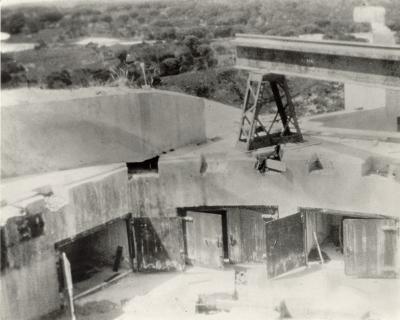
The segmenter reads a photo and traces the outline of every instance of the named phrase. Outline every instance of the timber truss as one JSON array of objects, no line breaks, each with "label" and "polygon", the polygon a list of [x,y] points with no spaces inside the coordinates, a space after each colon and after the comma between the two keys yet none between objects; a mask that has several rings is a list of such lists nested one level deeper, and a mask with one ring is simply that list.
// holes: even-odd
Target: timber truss
[{"label": "timber truss", "polygon": [[[289,142],[302,142],[303,138],[298,123],[286,78],[283,75],[250,73],[248,80],[242,111],[239,136],[239,143],[244,145],[247,151]],[[274,102],[276,109],[270,105]],[[275,111],[274,115],[270,112]]]}]

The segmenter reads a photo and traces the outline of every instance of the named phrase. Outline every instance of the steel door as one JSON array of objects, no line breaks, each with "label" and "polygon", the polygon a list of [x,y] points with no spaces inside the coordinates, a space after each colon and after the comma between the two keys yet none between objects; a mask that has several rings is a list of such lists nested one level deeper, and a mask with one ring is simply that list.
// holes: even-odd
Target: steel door
[{"label": "steel door", "polygon": [[304,226],[301,212],[286,217],[271,221],[266,223],[266,240],[267,262],[267,270],[268,278],[272,278],[296,268],[306,265],[306,257],[304,243]]},{"label": "steel door", "polygon": [[133,219],[136,242],[136,253],[137,267],[138,271],[182,270],[184,266],[184,263],[182,254],[183,246],[182,221],[177,217],[162,217],[154,218],[142,217]]},{"label": "steel door", "polygon": [[223,263],[223,253],[222,230],[222,216],[218,214],[202,212],[187,211],[186,227],[187,247],[187,257],[190,263],[194,265],[198,265],[210,267],[222,267]]},{"label": "steel door", "polygon": [[369,278],[373,277],[377,278],[382,277],[396,277],[398,272],[397,265],[397,258],[398,232],[395,220],[387,219],[345,219],[343,223],[343,235],[344,253],[345,271],[346,275]]}]

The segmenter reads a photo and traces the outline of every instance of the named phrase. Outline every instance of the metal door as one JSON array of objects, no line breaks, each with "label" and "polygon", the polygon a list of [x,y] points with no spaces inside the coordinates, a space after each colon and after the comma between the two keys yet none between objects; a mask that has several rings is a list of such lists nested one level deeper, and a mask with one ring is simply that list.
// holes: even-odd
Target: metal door
[{"label": "metal door", "polygon": [[344,252],[345,274],[353,276],[368,278],[374,277],[375,278],[383,277],[387,278],[394,277],[398,274],[397,263],[397,259],[398,231],[395,220],[387,219],[345,219],[343,223],[343,236]]},{"label": "metal door", "polygon": [[222,267],[223,263],[223,252],[222,229],[222,218],[221,214],[188,211],[187,214],[186,225],[187,257],[190,263],[194,265],[198,265],[210,267]]},{"label": "metal door", "polygon": [[182,253],[183,249],[183,244],[182,223],[180,218],[176,217],[167,217],[147,218],[133,218],[134,226],[136,246],[136,253],[137,267],[138,271],[182,270],[184,266],[184,262]]},{"label": "metal door", "polygon": [[266,240],[267,262],[267,270],[268,278],[272,278],[299,267],[306,265],[306,257],[304,243],[304,226],[301,212],[286,217],[271,221],[266,223]]}]

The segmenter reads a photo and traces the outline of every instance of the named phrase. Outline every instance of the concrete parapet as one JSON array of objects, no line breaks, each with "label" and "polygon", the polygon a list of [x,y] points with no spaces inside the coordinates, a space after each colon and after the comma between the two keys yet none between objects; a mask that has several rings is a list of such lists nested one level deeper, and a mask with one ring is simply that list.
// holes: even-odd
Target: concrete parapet
[{"label": "concrete parapet", "polygon": [[162,152],[189,144],[201,143],[206,140],[204,113],[204,103],[202,99],[181,94],[154,90],[145,91],[135,90],[117,93],[73,99],[74,91],[70,95],[70,99],[12,105],[7,103],[7,99],[2,96],[2,127],[1,131],[2,153],[2,177],[7,177],[94,165],[121,162],[138,162],[154,157]]}]

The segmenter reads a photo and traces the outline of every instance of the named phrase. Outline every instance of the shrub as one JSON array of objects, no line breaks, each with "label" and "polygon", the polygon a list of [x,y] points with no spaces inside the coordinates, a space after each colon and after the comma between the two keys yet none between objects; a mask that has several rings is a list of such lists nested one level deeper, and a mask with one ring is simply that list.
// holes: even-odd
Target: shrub
[{"label": "shrub", "polygon": [[118,16],[117,20],[122,23],[127,23],[129,20],[129,16],[126,14],[122,14]]},{"label": "shrub", "polygon": [[100,20],[105,22],[110,23],[112,22],[112,17],[109,15],[104,15],[106,16],[102,16],[100,19]]},{"label": "shrub", "polygon": [[70,75],[69,71],[65,70],[61,70],[63,71],[56,71],[51,73],[47,76],[45,81],[47,85],[47,87],[51,89],[55,89],[64,88],[72,85],[71,75]]},{"label": "shrub", "polygon": [[26,21],[26,25],[30,33],[36,33],[43,28],[43,24],[39,21],[36,19],[29,19]]},{"label": "shrub", "polygon": [[10,82],[12,78],[10,73],[4,70],[1,70],[1,85],[6,84]]},{"label": "shrub", "polygon": [[176,58],[167,58],[162,61],[160,65],[160,76],[173,75],[179,74],[180,70],[180,64],[178,59]]},{"label": "shrub", "polygon": [[177,38],[182,39],[183,39],[187,36],[194,36],[200,39],[204,38],[208,35],[209,31],[207,28],[203,27],[193,27],[189,28],[179,28],[177,34]]},{"label": "shrub", "polygon": [[200,43],[199,39],[195,36],[191,35],[187,36],[186,36],[183,41],[183,44],[188,47],[190,51],[193,56],[197,56],[198,54],[197,49]]},{"label": "shrub", "polygon": [[217,38],[221,38],[234,36],[233,35],[233,28],[230,26],[222,26],[215,28],[214,32],[214,36]]},{"label": "shrub", "polygon": [[45,12],[44,12],[39,15],[39,20],[44,23],[55,23],[62,19],[63,15],[62,13],[57,10],[53,10]]},{"label": "shrub", "polygon": [[92,70],[90,71],[92,75],[94,81],[96,81],[101,83],[105,83],[111,80],[112,79],[111,70],[99,69],[97,70]]},{"label": "shrub", "polygon": [[160,18],[162,19],[157,19],[152,22],[152,25],[156,27],[170,27],[172,26],[171,22],[167,19],[166,19]]},{"label": "shrub", "polygon": [[4,18],[3,17],[1,24],[2,30],[11,34],[17,34],[21,32],[26,23],[26,19],[24,14],[22,13],[16,13]]},{"label": "shrub", "polygon": [[46,43],[43,39],[39,39],[37,44],[34,47],[35,50],[38,50],[43,49],[48,47]]}]

